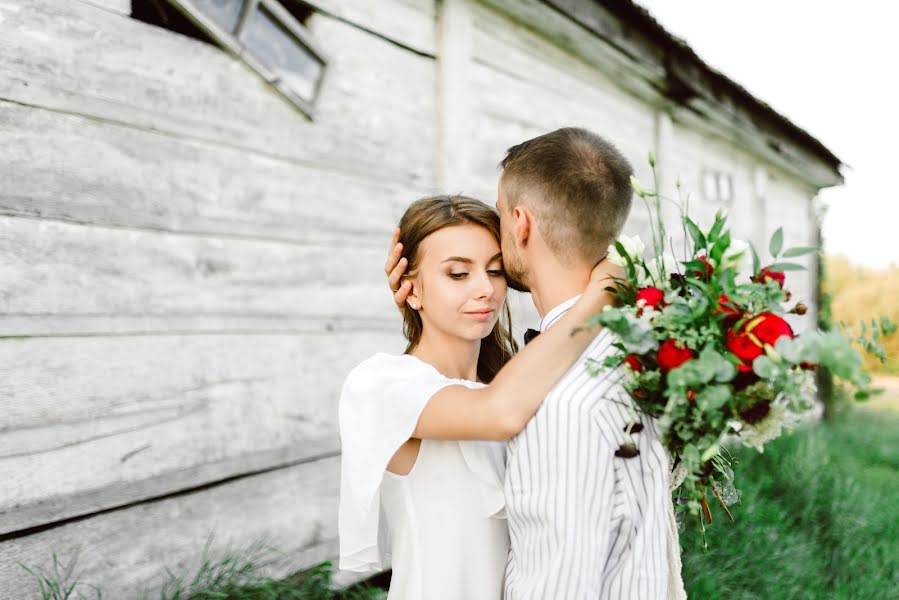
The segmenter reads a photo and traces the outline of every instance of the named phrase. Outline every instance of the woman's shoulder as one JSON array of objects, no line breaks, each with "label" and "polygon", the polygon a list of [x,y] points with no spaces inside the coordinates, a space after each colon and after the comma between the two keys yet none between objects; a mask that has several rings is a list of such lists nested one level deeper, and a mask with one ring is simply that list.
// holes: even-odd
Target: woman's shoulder
[{"label": "woman's shoulder", "polygon": [[381,352],[368,357],[351,370],[344,383],[344,391],[376,388],[385,391],[393,385],[401,385],[405,387],[414,386],[418,384],[431,386],[437,384],[458,384],[470,387],[479,387],[484,384],[461,379],[454,379],[446,377],[432,365],[414,356],[407,354],[396,355]]},{"label": "woman's shoulder", "polygon": [[420,376],[441,377],[440,373],[432,366],[410,355],[404,354],[399,355],[379,352],[363,360],[352,369],[346,379],[373,378],[381,379],[401,377]]}]

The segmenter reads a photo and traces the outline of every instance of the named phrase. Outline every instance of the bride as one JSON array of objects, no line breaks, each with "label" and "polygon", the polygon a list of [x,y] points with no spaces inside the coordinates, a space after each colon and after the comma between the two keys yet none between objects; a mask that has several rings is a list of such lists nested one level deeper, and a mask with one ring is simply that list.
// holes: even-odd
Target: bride
[{"label": "bride", "polygon": [[341,488],[339,511],[340,569],[363,572],[394,568],[388,600],[496,600],[501,598],[509,538],[503,510],[504,441],[521,431],[555,383],[573,366],[598,331],[578,327],[613,299],[605,289],[619,270],[604,260],[594,268],[587,290],[557,326],[546,331],[519,353],[512,337],[500,243],[499,217],[490,207],[474,199],[458,196],[438,196],[413,202],[399,222],[405,274],[399,297],[408,294],[402,308],[407,349],[402,355],[378,353],[359,364],[346,378],[340,399],[339,418],[342,445]]}]

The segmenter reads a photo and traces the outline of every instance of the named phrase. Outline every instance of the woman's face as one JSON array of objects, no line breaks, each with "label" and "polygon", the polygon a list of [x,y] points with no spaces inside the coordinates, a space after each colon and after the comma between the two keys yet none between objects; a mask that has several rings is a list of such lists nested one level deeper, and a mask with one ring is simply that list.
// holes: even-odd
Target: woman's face
[{"label": "woman's face", "polygon": [[481,340],[489,335],[497,321],[507,293],[500,246],[490,231],[478,225],[462,225],[443,228],[428,236],[419,247],[419,262],[416,274],[412,277],[413,287],[409,301],[417,306],[426,332],[434,328],[446,334],[472,341]]}]

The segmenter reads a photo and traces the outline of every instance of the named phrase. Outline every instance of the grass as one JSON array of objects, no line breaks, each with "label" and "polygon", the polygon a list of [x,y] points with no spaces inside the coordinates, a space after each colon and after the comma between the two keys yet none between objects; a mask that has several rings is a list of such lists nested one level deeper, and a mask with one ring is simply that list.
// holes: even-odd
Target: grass
[{"label": "grass", "polygon": [[[226,552],[222,558],[212,559],[205,550],[196,570],[190,574],[177,574],[167,569],[167,577],[160,589],[154,592],[144,590],[142,600],[154,598],[161,600],[383,600],[386,594],[382,590],[362,584],[343,590],[334,590],[332,584],[332,564],[324,563],[312,569],[300,571],[284,579],[269,577],[268,568],[281,553],[258,541],[246,549],[235,552]],[[77,556],[64,563],[54,554],[51,567],[45,570],[34,569],[22,564],[35,580],[35,598],[42,600],[102,600],[110,597],[103,593],[102,587],[81,583],[77,568]]]},{"label": "grass", "polygon": [[732,525],[719,509],[708,531],[709,551],[704,556],[699,549],[698,525],[690,518],[681,540],[684,547],[684,578],[690,598],[713,599],[899,599],[899,412],[854,408],[843,412],[835,422],[816,425],[770,443],[764,454],[743,451],[736,485],[743,493],[741,503],[732,508],[737,522]]},{"label": "grass", "polygon": [[[899,386],[894,386],[869,405],[844,410],[834,422],[814,425],[768,444],[765,453],[741,452],[736,484],[743,494],[741,502],[732,508],[737,523],[730,523],[719,508],[708,531],[709,551],[704,555],[699,548],[698,526],[690,519],[682,537],[685,580],[689,597],[703,600],[798,599],[873,600],[899,598]],[[340,592],[331,590],[330,567],[325,565],[280,580],[265,575],[270,556],[262,545],[256,545],[245,551],[214,560],[203,557],[199,568],[189,576],[170,575],[154,599],[169,600],[373,600],[384,597],[384,591],[363,586]],[[35,597],[44,600],[106,599],[101,590],[79,582],[74,560],[64,563],[55,558],[49,571],[31,570],[36,582]]]}]

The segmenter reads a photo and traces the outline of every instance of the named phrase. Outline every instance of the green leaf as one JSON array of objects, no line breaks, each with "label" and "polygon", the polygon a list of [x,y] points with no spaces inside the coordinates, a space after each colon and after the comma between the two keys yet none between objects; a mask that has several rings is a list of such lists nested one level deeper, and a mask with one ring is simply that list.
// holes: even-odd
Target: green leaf
[{"label": "green leaf", "polygon": [[719,213],[716,217],[716,220],[708,236],[708,240],[711,241],[717,240],[724,225],[726,220],[726,218]]},{"label": "green leaf", "polygon": [[699,227],[688,217],[684,216],[684,223],[694,242],[696,249],[705,248],[707,243],[706,239]]},{"label": "green leaf", "polygon": [[818,252],[818,248],[814,247],[797,247],[788,249],[783,253],[783,257],[786,258],[796,257]]},{"label": "green leaf", "polygon": [[807,270],[805,266],[796,263],[784,262],[770,264],[769,269],[772,271],[802,271]]},{"label": "green leaf", "polygon": [[777,258],[781,251],[783,244],[783,228],[779,227],[774,233],[771,238],[769,245],[769,252],[773,258]]},{"label": "green leaf", "polygon": [[729,385],[710,385],[697,394],[696,399],[697,404],[703,411],[713,411],[719,409],[727,403],[731,396],[731,390]]},{"label": "green leaf", "polygon": [[760,261],[759,257],[754,247],[754,245],[750,244],[750,248],[752,253],[753,263],[753,273],[758,274],[761,268]]}]

